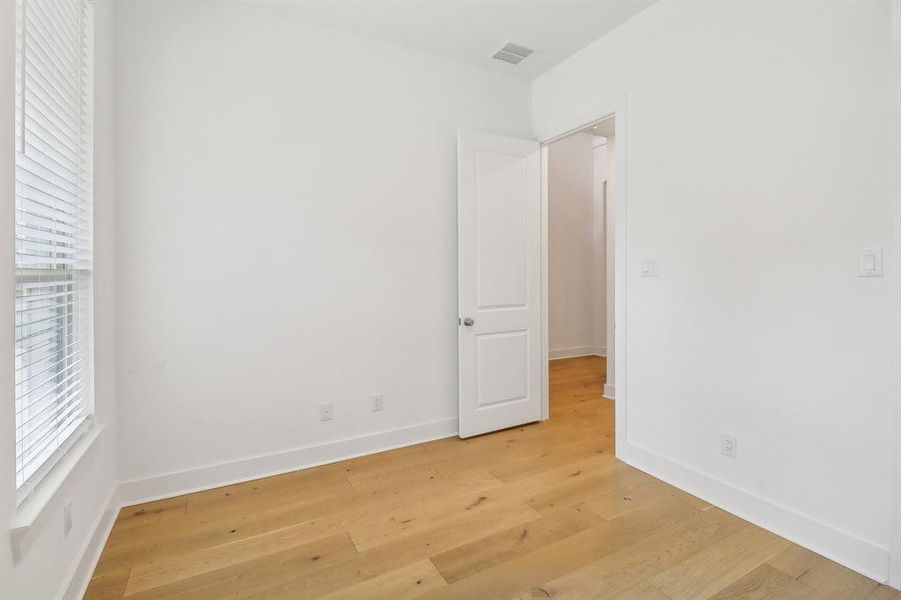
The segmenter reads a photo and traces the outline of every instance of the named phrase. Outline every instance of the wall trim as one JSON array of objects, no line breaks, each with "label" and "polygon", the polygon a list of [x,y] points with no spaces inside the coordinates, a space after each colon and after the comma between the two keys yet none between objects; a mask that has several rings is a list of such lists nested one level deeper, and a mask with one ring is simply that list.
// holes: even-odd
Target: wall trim
[{"label": "wall trim", "polygon": [[117,490],[115,488],[109,498],[106,509],[99,516],[93,528],[93,533],[86,542],[72,571],[67,579],[68,583],[63,590],[61,598],[65,600],[79,600],[84,597],[103,550],[110,535],[121,507],[118,500]]},{"label": "wall trim", "polygon": [[[87,541],[64,589],[63,600],[76,600],[83,597],[121,508],[138,503],[166,498],[304,469],[457,435],[457,419],[446,419],[297,449],[130,481],[120,484],[109,500],[105,511],[99,516],[92,535]],[[655,477],[776,534],[882,583],[887,581],[889,574],[889,550],[747,491],[741,489],[627,441],[616,458]]]},{"label": "wall trim", "polygon": [[552,349],[548,350],[548,359],[552,360],[585,356],[606,356],[606,348],[602,346],[584,346],[580,347],[576,347]]},{"label": "wall trim", "polygon": [[607,399],[614,400],[615,398],[615,385],[613,384],[605,383],[604,386],[602,396]]},{"label": "wall trim", "polygon": [[288,451],[259,456],[120,483],[110,496],[106,509],[98,518],[86,543],[60,595],[63,600],[79,600],[84,596],[120,510],[134,504],[166,498],[304,469],[453,436],[458,434],[458,419],[451,418],[329,442]]},{"label": "wall trim", "polygon": [[835,528],[814,518],[740,488],[650,451],[631,442],[622,445],[616,457],[630,465],[710,503],[724,510],[877,581],[883,583],[887,582],[889,571],[889,549]]},{"label": "wall trim", "polygon": [[126,506],[210,489],[300,470],[349,459],[458,435],[458,418],[450,418],[425,423],[317,444],[286,451],[252,457],[142,478],[121,483],[118,489],[118,496],[122,506]]},{"label": "wall trim", "polygon": [[458,435],[458,418],[450,418],[328,442],[287,451],[252,457],[120,483],[111,495],[106,508],[93,527],[93,533],[87,541],[63,588],[61,598],[65,600],[79,600],[84,596],[120,510],[132,505],[296,471]]}]

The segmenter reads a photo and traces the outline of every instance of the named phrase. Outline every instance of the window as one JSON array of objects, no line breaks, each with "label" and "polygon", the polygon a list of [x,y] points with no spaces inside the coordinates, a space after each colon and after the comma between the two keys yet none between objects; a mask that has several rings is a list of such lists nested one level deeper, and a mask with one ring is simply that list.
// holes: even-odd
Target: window
[{"label": "window", "polygon": [[92,400],[92,218],[91,207],[92,159],[92,32],[91,5],[85,0],[17,0],[16,125],[16,199],[15,222],[16,244],[15,355],[16,485],[21,500],[62,457],[88,425]]}]

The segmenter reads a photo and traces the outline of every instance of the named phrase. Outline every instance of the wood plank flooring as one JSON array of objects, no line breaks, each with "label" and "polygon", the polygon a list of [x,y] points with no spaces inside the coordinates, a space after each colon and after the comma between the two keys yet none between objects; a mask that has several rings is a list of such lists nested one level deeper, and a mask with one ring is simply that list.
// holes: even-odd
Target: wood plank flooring
[{"label": "wood plank flooring", "polygon": [[316,468],[122,509],[87,591],[88,600],[362,599],[625,599],[629,600],[822,599],[901,600],[901,594],[748,523],[615,460],[613,456],[613,402],[601,398],[603,359],[588,357],[554,361],[551,368],[551,420],[467,440],[447,439]]}]

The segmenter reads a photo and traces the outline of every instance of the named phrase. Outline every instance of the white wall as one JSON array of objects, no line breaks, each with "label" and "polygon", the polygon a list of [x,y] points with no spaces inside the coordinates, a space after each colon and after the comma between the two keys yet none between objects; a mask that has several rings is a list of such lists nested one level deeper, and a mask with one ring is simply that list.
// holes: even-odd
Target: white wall
[{"label": "white wall", "polygon": [[[94,202],[95,282],[94,299],[95,319],[95,420],[103,426],[101,434],[71,471],[32,528],[15,540],[21,556],[14,559],[7,529],[16,515],[14,478],[14,452],[5,443],[0,475],[3,484],[2,507],[3,518],[0,527],[4,559],[0,563],[0,597],[12,600],[53,600],[64,596],[76,598],[89,573],[75,571],[78,566],[90,563],[113,516],[109,510],[116,485],[116,458],[117,454],[115,385],[114,258],[114,154],[112,146],[114,119],[112,104],[113,37],[112,6],[99,1],[94,9],[96,30]],[[0,50],[3,54],[2,78],[5,92],[14,84],[15,72],[6,70],[8,57],[14,56],[14,48],[5,26],[15,15],[15,3],[2,3],[0,19],[4,26]],[[72,504],[73,526],[68,535],[63,535],[63,505],[70,500]],[[12,95],[0,94],[4,123],[11,122]],[[14,403],[4,395],[2,422],[14,423],[13,417],[5,412],[14,410]],[[4,152],[0,160],[5,165],[13,166],[15,157]],[[4,311],[14,294],[4,286]],[[13,367],[4,353],[3,371],[10,374]],[[12,196],[4,186],[4,211]],[[15,440],[4,428],[3,438]]]},{"label": "white wall", "polygon": [[[290,4],[138,2],[119,6],[117,181],[118,211],[117,264],[121,479],[135,480],[251,458],[241,469],[208,470],[128,487],[130,496],[162,494],[242,476],[261,475],[259,469],[295,468],[312,453],[291,454],[277,465],[254,457],[339,441],[339,449],[372,450],[368,443],[355,446],[341,439],[412,427],[405,443],[427,433],[455,432],[457,411],[456,204],[456,131],[458,127],[522,136],[530,134],[530,84],[403,48],[310,24],[297,16]],[[334,401],[334,421],[319,422],[319,402]],[[370,413],[370,393],[384,393],[385,412]]]},{"label": "white wall", "polygon": [[604,282],[603,267],[603,248],[598,246],[598,232],[602,233],[603,215],[595,208],[595,150],[593,146],[593,136],[586,133],[577,133],[550,144],[548,150],[548,237],[549,355],[551,359],[603,353],[606,343],[603,335],[605,295],[598,293]]},{"label": "white wall", "polygon": [[[890,49],[889,2],[687,2],[665,1],[656,4],[533,82],[534,126],[540,138],[580,125],[599,107],[627,94],[627,171],[616,175],[626,185],[626,272],[617,277],[626,284],[627,459],[881,579],[886,575],[891,510],[891,349],[892,285],[898,271],[888,252],[884,278],[857,278],[857,252],[865,246],[892,248]],[[661,262],[659,278],[638,278],[639,260],[656,254]],[[738,460],[719,455],[721,431],[738,436]]]}]

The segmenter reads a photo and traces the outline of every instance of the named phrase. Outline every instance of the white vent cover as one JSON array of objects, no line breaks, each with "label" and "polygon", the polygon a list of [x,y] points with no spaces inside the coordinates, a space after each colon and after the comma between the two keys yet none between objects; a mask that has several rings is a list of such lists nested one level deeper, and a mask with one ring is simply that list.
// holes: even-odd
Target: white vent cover
[{"label": "white vent cover", "polygon": [[529,56],[534,53],[533,49],[514,43],[507,43],[495,53],[492,58],[515,65],[517,65]]}]

